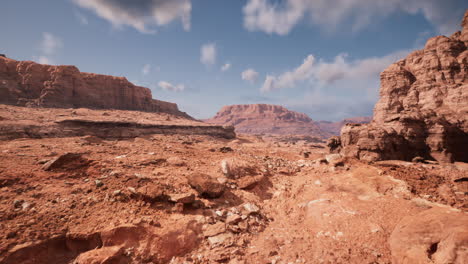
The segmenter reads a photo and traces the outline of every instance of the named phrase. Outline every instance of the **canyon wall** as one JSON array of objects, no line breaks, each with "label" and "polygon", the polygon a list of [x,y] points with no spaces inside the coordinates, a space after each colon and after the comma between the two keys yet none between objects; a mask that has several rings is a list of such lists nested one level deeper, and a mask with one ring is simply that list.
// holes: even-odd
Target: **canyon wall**
[{"label": "canyon wall", "polygon": [[433,37],[427,41],[424,49],[412,52],[406,58],[391,65],[381,73],[380,98],[374,109],[373,121],[369,125],[357,124],[350,124],[344,127],[341,132],[341,150],[342,154],[369,161],[393,159],[408,160],[418,156],[428,159],[433,159],[443,162],[468,161],[468,39],[468,11],[462,21],[462,31],[454,33],[451,37],[441,36]]},{"label": "canyon wall", "polygon": [[76,66],[57,66],[38,64],[31,61],[18,61],[0,56],[0,103],[22,106],[41,107],[76,108],[80,107],[110,109],[134,110],[154,112],[163,112],[190,118],[187,114],[180,111],[176,104],[152,99],[151,89],[133,85],[126,78],[80,72]]}]

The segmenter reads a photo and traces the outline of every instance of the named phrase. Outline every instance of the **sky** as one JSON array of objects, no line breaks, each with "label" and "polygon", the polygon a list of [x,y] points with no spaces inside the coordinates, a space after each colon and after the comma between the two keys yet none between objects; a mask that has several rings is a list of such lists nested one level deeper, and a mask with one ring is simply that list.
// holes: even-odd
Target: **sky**
[{"label": "sky", "polygon": [[132,0],[2,0],[0,23],[0,52],[15,60],[32,60],[40,63],[58,65],[76,65],[81,71],[125,77],[134,84],[150,88],[155,99],[177,103],[180,109],[197,118],[210,118],[224,105],[262,103],[282,105],[290,109],[308,114],[312,119],[335,121],[356,116],[370,116],[379,94],[379,73],[392,63],[404,57],[413,50],[423,48],[426,39],[438,35],[450,35],[461,28],[459,24],[468,5],[468,1],[458,0]]}]

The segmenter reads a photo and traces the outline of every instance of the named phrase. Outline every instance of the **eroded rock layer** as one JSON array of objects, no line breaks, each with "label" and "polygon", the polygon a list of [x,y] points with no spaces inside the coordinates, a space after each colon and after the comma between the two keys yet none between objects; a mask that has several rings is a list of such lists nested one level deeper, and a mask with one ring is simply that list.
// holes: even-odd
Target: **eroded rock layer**
[{"label": "eroded rock layer", "polygon": [[342,153],[348,156],[352,156],[371,161],[376,160],[394,159],[409,160],[418,156],[443,162],[462,161],[468,161],[468,85],[468,11],[462,23],[462,31],[454,33],[451,37],[441,36],[433,37],[427,41],[424,49],[412,52],[406,58],[391,65],[381,73],[381,79],[380,98],[375,107],[373,121],[367,125],[358,124],[345,126],[341,132]]},{"label": "eroded rock layer", "polygon": [[125,78],[81,72],[74,66],[55,66],[39,64],[31,61],[18,61],[0,56],[0,103],[22,106],[73,108],[83,107],[92,108],[133,110],[169,113],[175,115],[189,117],[186,113],[180,112],[176,104],[153,99],[150,89],[134,85]]}]

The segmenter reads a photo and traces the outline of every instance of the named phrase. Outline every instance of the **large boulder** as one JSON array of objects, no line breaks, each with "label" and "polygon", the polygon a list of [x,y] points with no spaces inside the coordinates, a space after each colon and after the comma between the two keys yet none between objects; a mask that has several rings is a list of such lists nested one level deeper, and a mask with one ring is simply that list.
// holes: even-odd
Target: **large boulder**
[{"label": "large boulder", "polygon": [[465,213],[457,212],[452,209],[444,208],[433,208],[413,216],[409,216],[403,219],[396,227],[390,236],[389,243],[391,250],[393,263],[398,264],[421,264],[432,263],[437,264],[450,263],[457,264],[468,263],[468,215]]},{"label": "large boulder", "polygon": [[370,161],[391,159],[410,160],[417,156],[437,160],[441,162],[468,161],[468,94],[468,52],[467,48],[468,20],[468,10],[462,24],[463,30],[449,37],[439,36],[429,39],[422,50],[414,51],[405,58],[391,65],[381,73],[381,79],[380,98],[375,107],[373,121],[369,124],[347,124],[341,131],[342,154]]}]

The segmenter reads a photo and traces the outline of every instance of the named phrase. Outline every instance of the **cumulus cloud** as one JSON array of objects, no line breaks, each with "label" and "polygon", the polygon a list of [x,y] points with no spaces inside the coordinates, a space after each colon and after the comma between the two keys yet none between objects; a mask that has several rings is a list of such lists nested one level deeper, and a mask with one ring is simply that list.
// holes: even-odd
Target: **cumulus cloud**
[{"label": "cumulus cloud", "polygon": [[226,72],[224,71],[228,71],[231,67],[231,64],[229,63],[224,64],[221,68],[221,71]]},{"label": "cumulus cloud", "polygon": [[118,28],[125,26],[130,26],[143,33],[155,33],[155,26],[161,26],[166,25],[176,20],[181,20],[184,30],[189,31],[191,26],[191,8],[192,10],[191,0],[140,0],[136,1],[124,0],[72,0],[79,6],[93,11],[100,17],[112,23],[112,25]]},{"label": "cumulus cloud", "polygon": [[401,50],[382,57],[373,57],[355,60],[349,60],[347,54],[338,54],[330,63],[322,59],[318,60],[312,55],[308,55],[304,60],[302,64],[296,68],[276,76],[268,74],[261,88],[261,92],[268,92],[279,89],[295,87],[299,82],[308,81],[314,82],[322,86],[329,85],[339,81],[349,82],[350,81],[364,81],[370,79],[378,79],[379,73],[392,63],[405,56],[410,51]]},{"label": "cumulus cloud", "polygon": [[44,32],[42,35],[41,48],[42,52],[47,55],[51,55],[55,53],[59,49],[63,47],[63,43],[61,39],[58,37],[48,32]]},{"label": "cumulus cloud", "polygon": [[57,52],[62,48],[63,48],[63,41],[57,36],[51,33],[47,32],[43,32],[41,42],[40,40],[39,46],[39,50],[40,50],[42,54],[38,56],[33,56],[33,60],[34,60],[41,64],[55,64],[54,60],[52,59]]},{"label": "cumulus cloud", "polygon": [[463,15],[464,9],[457,6],[457,0],[351,0],[287,0],[280,2],[269,0],[249,0],[243,9],[244,17],[244,27],[250,31],[262,31],[272,34],[286,35],[298,24],[306,18],[310,20],[313,24],[321,26],[327,30],[334,29],[339,25],[348,22],[351,26],[352,30],[356,31],[361,29],[380,19],[399,11],[414,15],[420,13],[443,34],[452,34],[458,27],[459,21]]},{"label": "cumulus cloud", "polygon": [[256,82],[257,79],[259,75],[260,74],[253,69],[249,68],[241,73],[242,80],[248,81],[248,82],[252,83]]},{"label": "cumulus cloud", "polygon": [[168,82],[164,81],[160,81],[158,84],[158,86],[162,89],[167,91],[171,91],[180,92],[185,90],[185,85],[182,84],[174,85]]},{"label": "cumulus cloud", "polygon": [[151,69],[152,68],[150,64],[145,64],[142,69],[142,74],[144,75],[148,75],[150,73]]},{"label": "cumulus cloud", "polygon": [[45,64],[50,65],[55,63],[48,57],[46,56],[41,55],[43,56],[41,56],[35,57],[35,59],[38,63],[43,64]]},{"label": "cumulus cloud", "polygon": [[212,65],[215,64],[216,60],[217,51],[216,50],[216,45],[213,43],[208,43],[210,44],[206,44],[202,45],[201,50],[200,62],[208,66],[208,65]]}]

